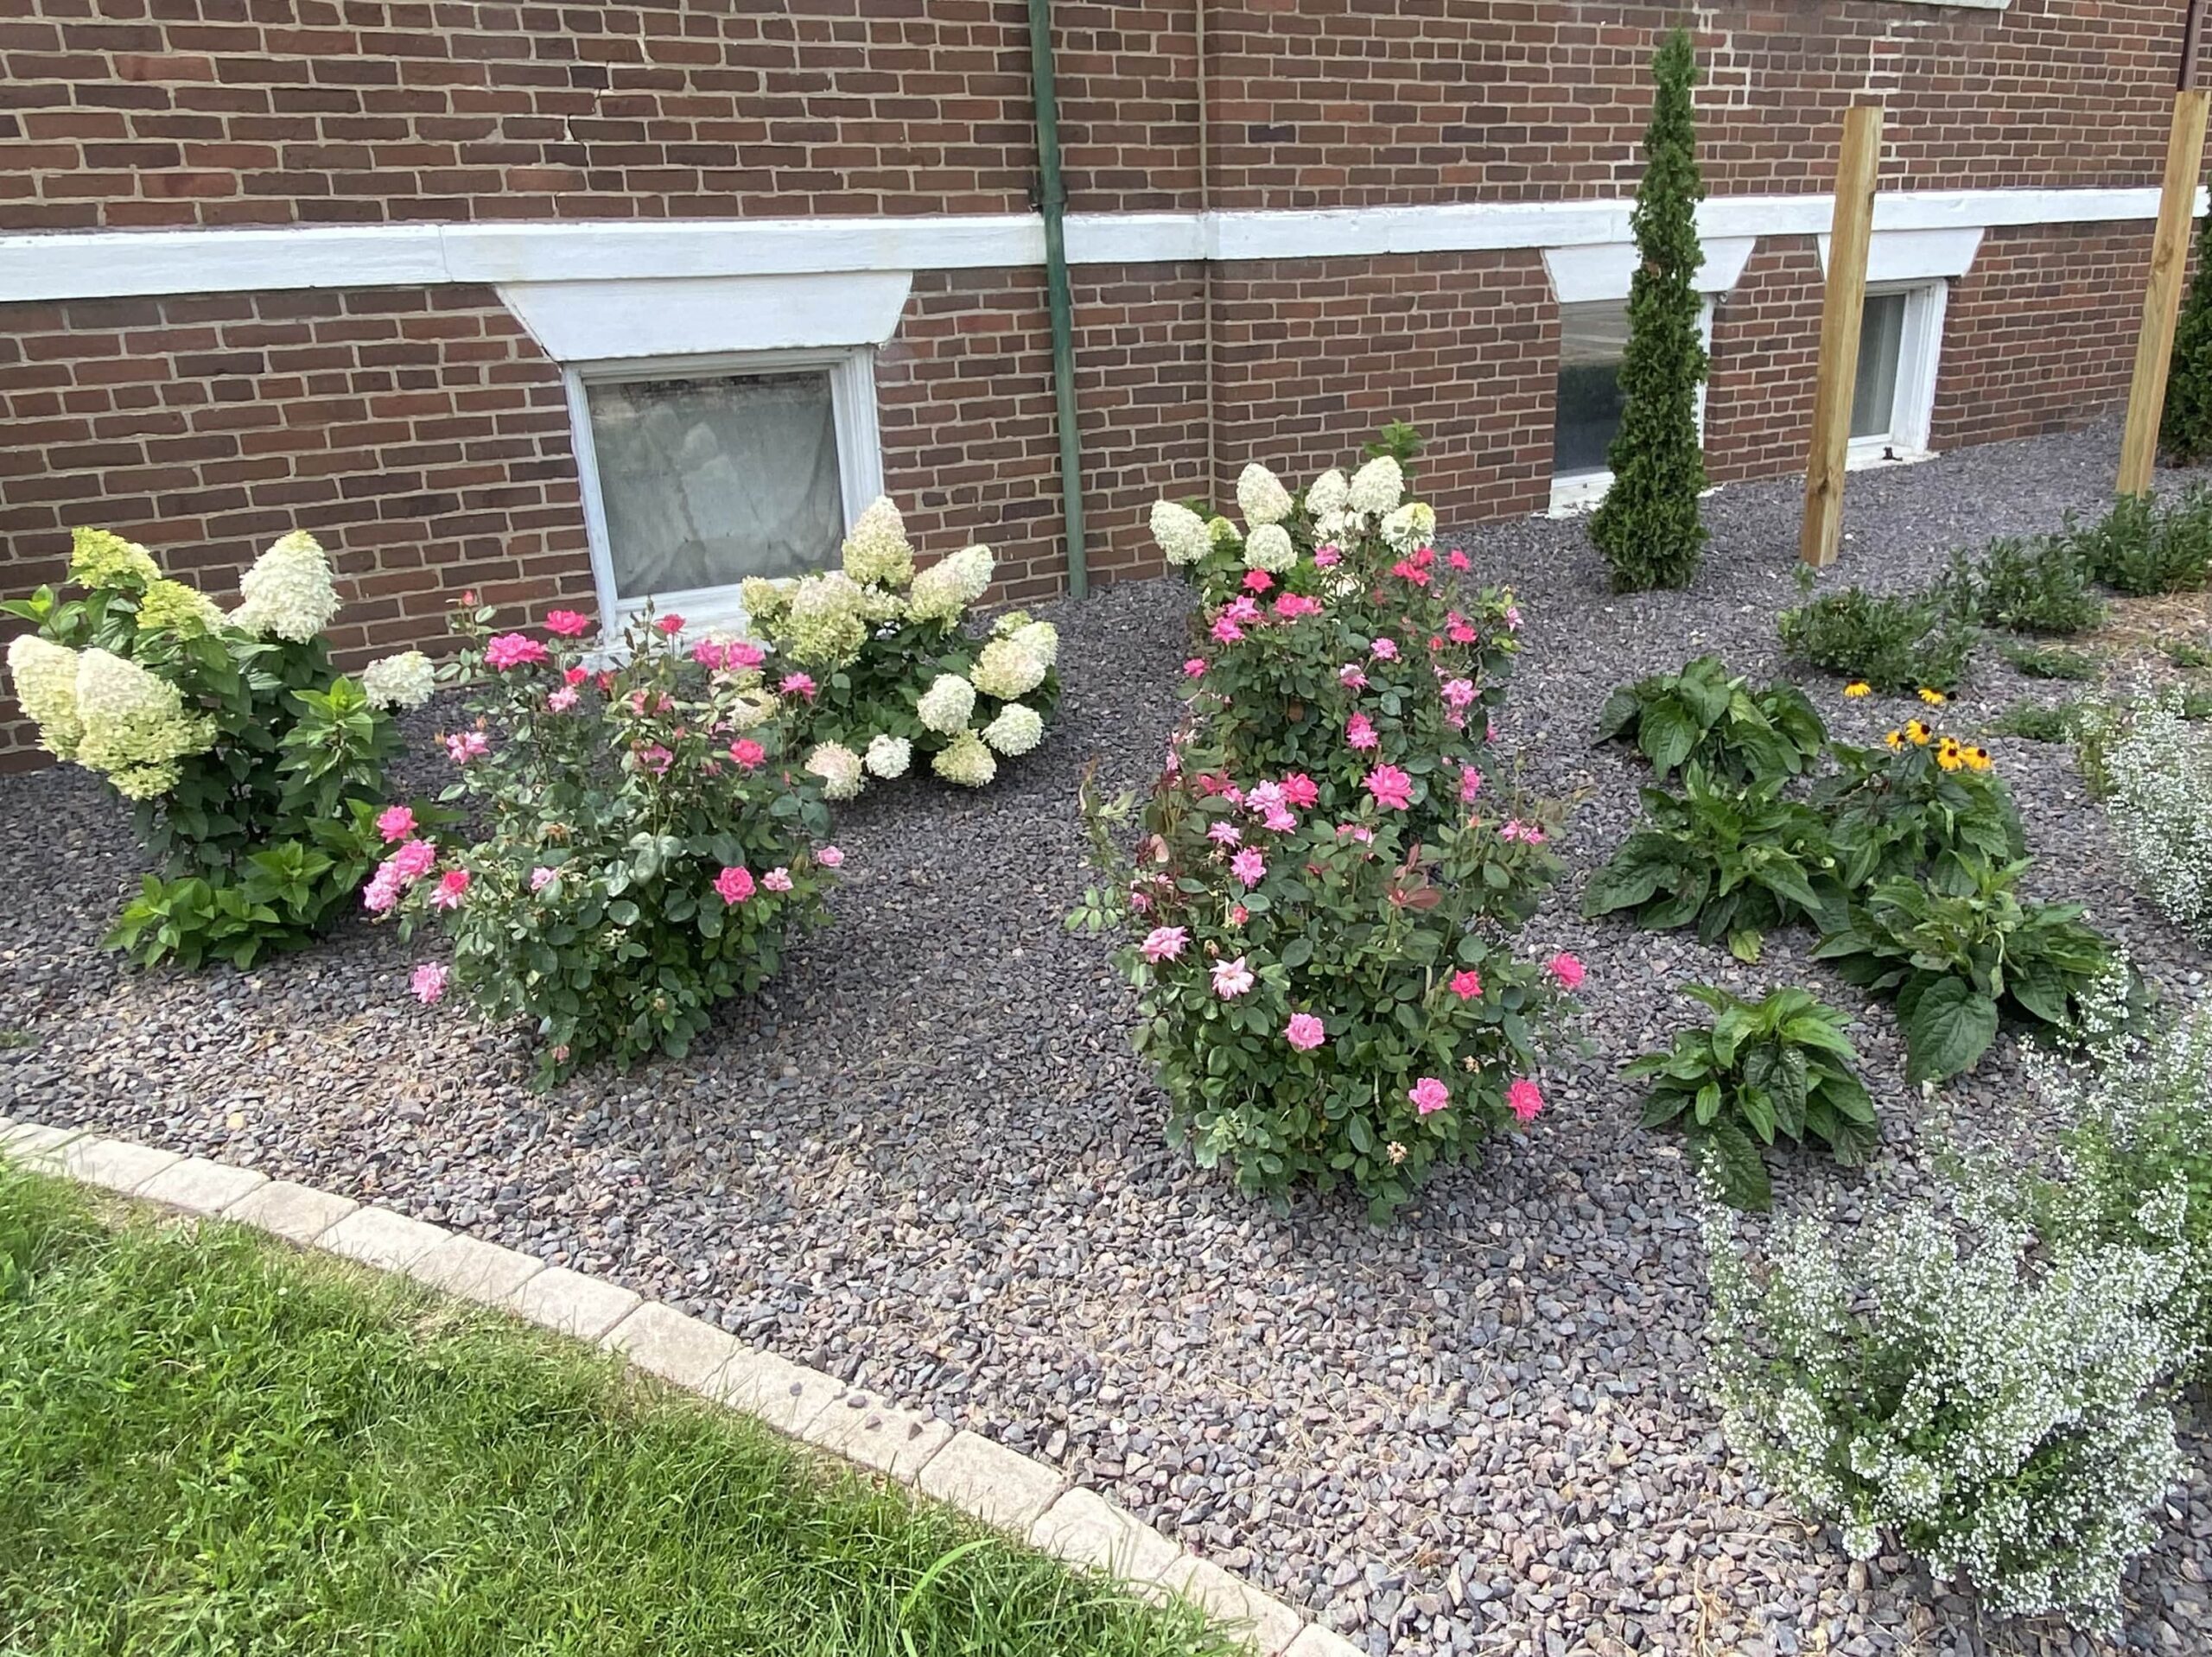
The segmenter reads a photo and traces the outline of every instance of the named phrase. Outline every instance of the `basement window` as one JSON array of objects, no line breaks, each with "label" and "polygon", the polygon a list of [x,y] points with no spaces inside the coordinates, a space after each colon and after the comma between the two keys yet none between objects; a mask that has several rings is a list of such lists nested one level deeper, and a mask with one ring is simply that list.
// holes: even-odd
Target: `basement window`
[{"label": "basement window", "polygon": [[[1550,508],[1555,516],[1592,509],[1602,501],[1612,481],[1607,454],[1620,429],[1624,403],[1618,380],[1629,338],[1628,301],[1624,298],[1560,304],[1559,359],[1555,390],[1553,478]],[[1700,314],[1700,333],[1709,350],[1713,304],[1707,295]],[[1700,387],[1696,417],[1702,430],[1704,396]]]},{"label": "basement window", "polygon": [[748,359],[629,360],[571,370],[570,394],[584,498],[603,619],[610,633],[645,604],[702,625],[741,628],[747,625],[738,585],[748,577],[792,577],[834,565],[849,524],[880,490],[870,352],[852,351]]},{"label": "basement window", "polygon": [[1927,458],[1947,283],[1937,283],[1871,287],[1864,301],[1850,425],[1849,464],[1858,467]]}]

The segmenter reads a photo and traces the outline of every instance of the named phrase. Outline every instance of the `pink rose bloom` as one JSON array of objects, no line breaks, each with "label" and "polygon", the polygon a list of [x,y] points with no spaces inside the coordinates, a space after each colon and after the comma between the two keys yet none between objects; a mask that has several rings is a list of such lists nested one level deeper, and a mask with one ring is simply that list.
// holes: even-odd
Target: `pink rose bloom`
[{"label": "pink rose bloom", "polygon": [[417,838],[403,844],[386,861],[396,879],[404,885],[411,884],[429,873],[435,864],[436,850],[434,841]]},{"label": "pink rose bloom", "polygon": [[1524,824],[1517,819],[1510,819],[1500,829],[1500,838],[1509,841],[1518,841],[1531,846],[1538,846],[1545,843],[1546,837],[1541,828],[1532,824]]},{"label": "pink rose bloom", "polygon": [[1243,585],[1246,591],[1255,594],[1264,594],[1270,590],[1274,584],[1273,576],[1265,570],[1255,568],[1248,571],[1243,579]]},{"label": "pink rose bloom", "polygon": [[1132,889],[1128,895],[1128,905],[1134,912],[1141,913],[1147,912],[1153,905],[1149,894],[1141,890]]},{"label": "pink rose bloom", "polygon": [[1471,558],[1463,549],[1452,549],[1447,556],[1447,562],[1452,568],[1457,571],[1464,572],[1471,569]]},{"label": "pink rose bloom", "polygon": [[541,663],[548,660],[548,652],[543,643],[521,633],[510,633],[496,636],[488,640],[485,648],[485,659],[493,669],[503,670],[519,665]]},{"label": "pink rose bloom", "polygon": [[1232,644],[1243,639],[1244,634],[1235,620],[1225,613],[1217,619],[1210,630],[1210,636],[1217,642]]},{"label": "pink rose bloom", "polygon": [[840,867],[845,860],[844,854],[839,848],[833,844],[823,846],[816,854],[817,861],[823,867],[833,869]]},{"label": "pink rose bloom", "polygon": [[1482,995],[1482,985],[1478,974],[1470,969],[1461,969],[1454,974],[1448,984],[1452,993],[1463,1000],[1474,999]]},{"label": "pink rose bloom", "polygon": [[1286,1040],[1294,1048],[1302,1051],[1309,1051],[1321,1045],[1326,1038],[1323,1021],[1317,1016],[1306,1012],[1291,1015],[1284,1032]]},{"label": "pink rose bloom", "polygon": [[1262,813],[1282,803],[1284,797],[1280,784],[1264,780],[1255,784],[1247,794],[1247,803],[1253,810]]},{"label": "pink rose bloom", "polygon": [[1250,596],[1241,594],[1226,606],[1224,613],[1238,623],[1254,623],[1262,619],[1257,605]]},{"label": "pink rose bloom", "polygon": [[1579,987],[1586,976],[1585,965],[1573,954],[1562,952],[1554,955],[1547,964],[1547,968],[1562,987],[1571,991]]},{"label": "pink rose bloom", "polygon": [[1372,769],[1363,781],[1366,790],[1378,804],[1388,809],[1404,809],[1410,806],[1411,778],[1406,771],[1394,765],[1382,765]]},{"label": "pink rose bloom", "polygon": [[754,894],[755,882],[750,872],[741,867],[726,867],[717,875],[714,883],[715,889],[726,905],[734,905],[744,903]]},{"label": "pink rose bloom", "polygon": [[1185,659],[1181,668],[1185,676],[1193,677],[1202,676],[1207,670],[1207,663],[1205,658],[1197,657]]},{"label": "pink rose bloom", "polygon": [[787,868],[779,867],[771,870],[762,877],[761,885],[766,890],[777,892],[787,892],[792,890],[793,883]]},{"label": "pink rose bloom", "polygon": [[1325,544],[1318,548],[1314,555],[1314,562],[1317,568],[1325,568],[1333,567],[1341,561],[1341,551],[1335,544]]},{"label": "pink rose bloom", "polygon": [[1369,750],[1378,746],[1378,739],[1370,721],[1363,713],[1355,713],[1348,722],[1346,729],[1346,740],[1349,746],[1356,750]]},{"label": "pink rose bloom", "polygon": [[1419,1079],[1408,1091],[1408,1096],[1415,1107],[1418,1114],[1424,1116],[1446,1107],[1450,1101],[1448,1090],[1442,1080],[1431,1076],[1425,1076]]},{"label": "pink rose bloom", "polygon": [[1456,731],[1463,730],[1465,723],[1465,714],[1456,711],[1447,710],[1444,716],[1445,721],[1448,727]]},{"label": "pink rose bloom", "polygon": [[749,771],[759,767],[765,760],[766,754],[764,746],[754,740],[745,738],[734,742],[729,751],[730,758],[742,768]]},{"label": "pink rose bloom", "polygon": [[564,683],[570,686],[580,686],[588,679],[590,676],[588,670],[581,666],[572,666],[564,670],[563,676]]},{"label": "pink rose bloom", "polygon": [[1507,1091],[1507,1102],[1514,1115],[1523,1123],[1533,1121],[1543,1108],[1543,1101],[1540,1090],[1533,1081],[1524,1077],[1516,1079],[1510,1084]]},{"label": "pink rose bloom", "polygon": [[404,841],[413,835],[416,825],[413,812],[406,805],[391,805],[379,814],[375,821],[379,837],[387,843]]},{"label": "pink rose bloom", "polygon": [[682,632],[686,624],[683,616],[672,613],[658,618],[652,625],[664,636],[672,637]]},{"label": "pink rose bloom", "polygon": [[572,686],[563,685],[549,695],[546,703],[549,710],[558,713],[569,711],[577,705],[580,693]]},{"label": "pink rose bloom", "polygon": [[1218,821],[1209,826],[1207,832],[1207,839],[1224,845],[1235,846],[1241,843],[1241,832],[1234,823],[1225,821]]},{"label": "pink rose bloom", "polygon": [[1249,912],[1246,905],[1240,903],[1233,906],[1230,911],[1230,920],[1233,926],[1242,927],[1249,920]]},{"label": "pink rose bloom", "polygon": [[582,613],[563,609],[557,609],[547,612],[543,624],[546,630],[556,637],[566,638],[579,638],[589,630],[590,619]]},{"label": "pink rose bloom", "polygon": [[1287,833],[1296,829],[1298,820],[1294,814],[1284,808],[1277,807],[1268,810],[1264,818],[1264,826],[1273,833]]},{"label": "pink rose bloom", "polygon": [[701,640],[695,644],[690,652],[693,661],[711,671],[718,670],[723,665],[725,659],[724,647],[716,641]]},{"label": "pink rose bloom", "polygon": [[488,740],[481,732],[470,731],[446,736],[445,744],[449,759],[456,765],[465,765],[488,753]]},{"label": "pink rose bloom", "polygon": [[1364,826],[1352,823],[1344,823],[1338,826],[1337,832],[1339,838],[1348,836],[1363,844],[1372,844],[1373,832]]},{"label": "pink rose bloom", "polygon": [[1321,613],[1323,606],[1319,600],[1304,595],[1287,592],[1279,596],[1272,607],[1278,619],[1287,621],[1294,621],[1307,615]]},{"label": "pink rose bloom", "polygon": [[1141,950],[1147,961],[1155,964],[1166,960],[1173,960],[1179,956],[1186,944],[1188,936],[1186,930],[1181,927],[1160,927],[1153,930],[1141,943]]},{"label": "pink rose bloom", "polygon": [[1464,678],[1452,678],[1444,682],[1440,689],[1443,698],[1449,706],[1457,709],[1464,709],[1475,701],[1478,694],[1476,688],[1470,680]]},{"label": "pink rose bloom", "polygon": [[1308,775],[1300,772],[1286,775],[1281,784],[1282,796],[1288,804],[1301,809],[1310,809],[1318,802],[1318,786]]},{"label": "pink rose bloom", "polygon": [[1263,855],[1257,849],[1248,848],[1236,853],[1230,861],[1231,873],[1248,888],[1257,885],[1265,875],[1266,866]]},{"label": "pink rose bloom", "polygon": [[446,911],[458,908],[473,879],[470,872],[464,867],[448,870],[442,878],[431,900],[435,906]]},{"label": "pink rose bloom", "polygon": [[1251,990],[1256,982],[1255,975],[1247,968],[1246,957],[1241,956],[1215,962],[1211,968],[1212,987],[1216,994],[1224,999],[1233,999]]},{"label": "pink rose bloom", "polygon": [[[1509,630],[1517,632],[1522,625],[1522,616],[1516,606],[1509,604],[1504,610],[1504,619]],[[1529,1090],[1532,1094],[1535,1091],[1532,1084]]]},{"label": "pink rose bloom", "polygon": [[1471,765],[1462,766],[1459,783],[1459,799],[1462,803],[1469,803],[1475,800],[1482,786],[1483,779],[1479,771]]},{"label": "pink rose bloom", "polygon": [[1431,576],[1427,568],[1409,560],[1401,560],[1393,566],[1392,574],[1417,586],[1426,586],[1430,582]]},{"label": "pink rose bloom", "polygon": [[442,999],[447,987],[448,968],[442,963],[425,962],[416,966],[411,974],[410,985],[412,992],[420,1002],[426,1006],[435,1005]]},{"label": "pink rose bloom", "polygon": [[1374,639],[1370,649],[1376,658],[1387,661],[1398,659],[1399,651],[1394,640],[1385,637]]},{"label": "pink rose bloom", "polygon": [[1362,669],[1357,663],[1346,663],[1338,671],[1338,676],[1340,684],[1347,688],[1357,689],[1366,688],[1369,682]]},{"label": "pink rose bloom", "polygon": [[728,670],[754,670],[762,666],[766,659],[766,652],[759,646],[746,641],[737,641],[725,645],[723,655],[723,667]]},{"label": "pink rose bloom", "polygon": [[371,912],[380,915],[388,912],[397,905],[401,893],[400,885],[387,862],[380,867],[364,887],[364,905]]},{"label": "pink rose bloom", "polygon": [[803,672],[794,672],[785,676],[779,686],[782,695],[799,696],[811,702],[817,694],[817,685],[811,676]]},{"label": "pink rose bloom", "polygon": [[1455,643],[1465,645],[1470,645],[1477,643],[1479,636],[1475,628],[1462,619],[1454,616],[1450,619],[1447,629],[1450,637]]},{"label": "pink rose bloom", "polygon": [[674,757],[671,752],[660,744],[656,743],[649,745],[639,752],[639,758],[641,764],[656,776],[662,775],[667,771]]}]

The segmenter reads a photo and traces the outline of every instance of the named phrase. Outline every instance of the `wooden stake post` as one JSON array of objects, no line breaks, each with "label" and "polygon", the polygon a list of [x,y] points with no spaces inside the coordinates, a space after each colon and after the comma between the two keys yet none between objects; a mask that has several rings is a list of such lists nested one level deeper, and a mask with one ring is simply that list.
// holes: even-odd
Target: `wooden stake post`
[{"label": "wooden stake post", "polygon": [[2121,495],[2141,494],[2150,489],[2189,247],[2195,200],[2207,128],[2208,92],[2190,86],[2176,93],[2162,190],[2124,429],[2118,488]]},{"label": "wooden stake post", "polygon": [[1840,547],[1845,479],[1883,119],[1880,105],[1855,105],[1847,111],[1838,172],[1825,284],[1817,384],[1801,539],[1801,558],[1817,569],[1834,562]]}]

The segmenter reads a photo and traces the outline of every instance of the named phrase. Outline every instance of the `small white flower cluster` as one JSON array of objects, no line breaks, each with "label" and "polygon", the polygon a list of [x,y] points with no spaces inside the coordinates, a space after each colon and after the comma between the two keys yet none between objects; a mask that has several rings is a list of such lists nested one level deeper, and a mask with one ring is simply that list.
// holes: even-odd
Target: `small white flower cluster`
[{"label": "small white flower cluster", "polygon": [[2183,720],[2177,692],[2100,721],[2096,731],[2108,821],[2131,874],[2161,911],[2202,942],[2212,944],[2212,731]]},{"label": "small white flower cluster", "polygon": [[2000,1198],[1976,1195],[1949,1210],[1923,1203],[1885,1211],[1846,1245],[1813,1220],[1785,1228],[1760,1282],[1738,1254],[1733,1216],[1714,1203],[1704,1223],[1713,1297],[1713,1376],[1729,1437],[1763,1478],[1813,1516],[1840,1526],[1854,1554],[1870,1555],[1886,1529],[1942,1579],[1967,1579],[1999,1616],[2078,1609],[2113,1616],[2121,1571],[2158,1534],[2151,1516],[2182,1466],[2164,1389],[2177,1355],[2156,1310],[2177,1286],[2177,1261],[2164,1251],[2106,1244],[2042,1253],[2026,1226],[2003,1222]]},{"label": "small white flower cluster", "polygon": [[105,775],[120,794],[135,800],[150,799],[175,787],[181,759],[211,749],[219,733],[213,719],[186,713],[177,688],[134,662],[95,647],[80,652],[33,635],[23,635],[10,644],[9,660],[18,697],[28,714],[40,726],[41,745],[49,752]]},{"label": "small white flower cluster", "polygon": [[816,745],[804,761],[804,770],[823,780],[824,797],[833,801],[844,801],[858,797],[862,788],[862,759],[850,748],[832,741]]},{"label": "small white flower cluster", "polygon": [[[1432,543],[1435,530],[1434,511],[1424,503],[1402,504],[1405,482],[1400,463],[1388,455],[1368,460],[1349,480],[1336,468],[1323,472],[1307,489],[1304,505],[1314,534],[1322,543],[1359,534],[1376,525],[1388,543],[1403,554]],[[1286,486],[1265,467],[1254,461],[1243,468],[1236,489],[1238,508],[1244,517],[1243,562],[1249,568],[1278,575],[1296,562],[1296,546],[1286,524],[1296,504]],[[1164,499],[1154,505],[1149,529],[1170,567],[1188,568],[1202,561],[1219,539],[1235,536],[1235,527],[1224,519],[1207,520],[1187,506]]]},{"label": "small white flower cluster", "polygon": [[413,709],[425,704],[435,690],[435,670],[428,657],[419,651],[407,651],[372,662],[361,674],[361,687],[369,703],[378,708]]},{"label": "small white flower cluster", "polygon": [[239,582],[242,602],[231,616],[232,624],[257,637],[304,644],[317,637],[340,608],[327,556],[314,537],[303,530],[294,530],[279,538],[257,558]]}]

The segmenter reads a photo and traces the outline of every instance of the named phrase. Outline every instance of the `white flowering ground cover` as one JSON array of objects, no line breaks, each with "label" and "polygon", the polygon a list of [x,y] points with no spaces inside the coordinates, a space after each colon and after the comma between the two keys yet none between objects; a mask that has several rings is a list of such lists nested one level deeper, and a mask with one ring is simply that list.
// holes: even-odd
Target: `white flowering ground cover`
[{"label": "white flowering ground cover", "polygon": [[[528,1050],[407,994],[408,949],[365,925],[248,975],[133,975],[93,947],[113,895],[135,873],[127,828],[80,772],[0,782],[0,1113],[91,1125],[377,1199],[664,1296],[759,1342],[1048,1459],[1379,1653],[2018,1652],[2121,1649],[2047,1624],[1996,1626],[1889,1557],[1856,1568],[1729,1457],[1700,1386],[1705,1288],[1692,1184],[1675,1139],[1637,1127],[1640,1086],[1618,1070],[1699,1011],[1680,987],[1708,981],[1745,995],[1802,981],[1851,1013],[1888,1144],[1871,1177],[1834,1171],[1810,1156],[1775,1164],[1778,1209],[1859,1218],[1873,1179],[1911,1184],[1925,1151],[1894,1019],[1805,960],[1805,939],[1777,934],[1755,968],[1686,936],[1576,917],[1582,884],[1634,821],[1639,763],[1591,737],[1612,687],[1711,650],[1760,680],[1779,670],[1773,614],[1789,603],[1799,495],[1788,483],[1728,490],[1706,503],[1715,544],[1694,591],[1612,600],[1580,525],[1528,522],[1441,537],[1518,594],[1527,641],[1499,733],[1525,784],[1573,801],[1561,846],[1571,873],[1529,928],[1529,947],[1581,956],[1588,1056],[1545,1079],[1545,1114],[1481,1165],[1443,1173],[1385,1229],[1352,1197],[1299,1199],[1281,1216],[1192,1171],[1160,1137],[1165,1104],[1128,1051],[1131,1000],[1099,942],[1066,935],[1060,917],[1083,888],[1075,788],[1093,756],[1111,787],[1147,780],[1173,719],[1186,594],[1176,582],[1143,582],[1044,612],[1060,629],[1065,699],[1045,743],[982,794],[917,777],[843,808],[836,919],[759,1002],[730,1009],[688,1058],[531,1093]],[[1848,571],[1877,587],[1925,579],[1953,545],[2049,527],[2107,488],[2115,435],[2109,427],[1853,479]],[[2133,887],[2063,746],[1991,740],[2027,821],[2037,897],[2082,900],[2141,965],[2186,994],[2201,989],[2205,954]],[[2126,1640],[2152,1652],[2212,1649],[2212,1445],[2193,1428],[2158,1541],[2127,1586]],[[1947,718],[1962,728],[2058,688],[2020,678],[1986,650]],[[1961,1119],[2001,1125],[2024,1096],[2010,1044],[1947,1094]],[[1861,742],[1900,717],[1896,702],[1847,702],[1831,680],[1807,685],[1838,736]],[[434,708],[414,732],[417,765],[434,778]]]}]

